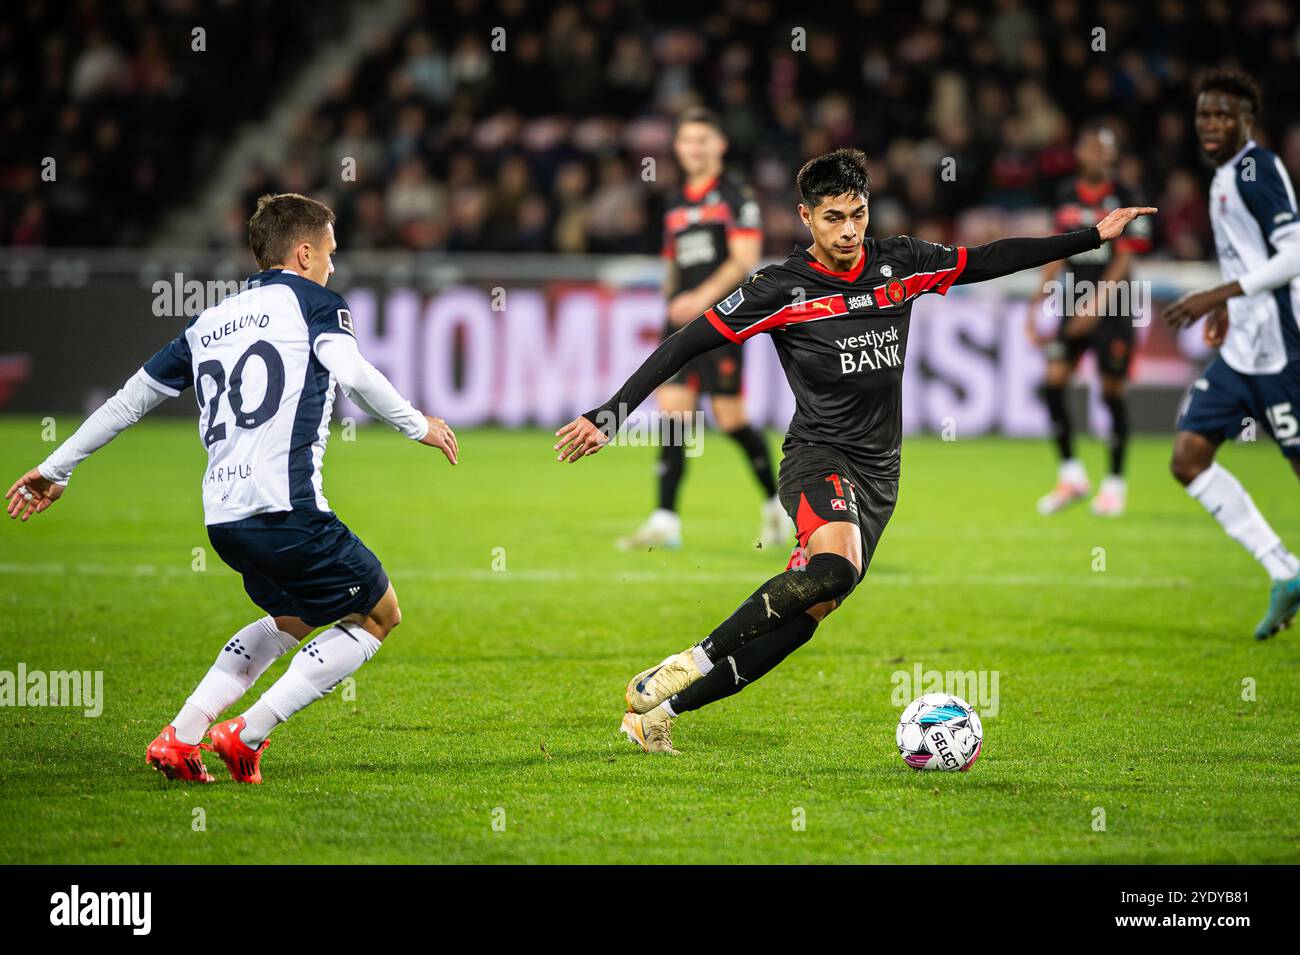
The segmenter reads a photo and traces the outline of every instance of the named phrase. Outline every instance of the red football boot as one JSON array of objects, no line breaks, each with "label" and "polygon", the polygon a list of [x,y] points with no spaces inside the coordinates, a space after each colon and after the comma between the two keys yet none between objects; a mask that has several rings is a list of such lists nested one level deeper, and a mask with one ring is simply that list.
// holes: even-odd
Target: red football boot
[{"label": "red football boot", "polygon": [[225,720],[212,725],[209,731],[211,742],[210,749],[218,754],[225,763],[234,781],[256,784],[261,784],[260,757],[270,740],[265,740],[255,751],[242,741],[240,734],[247,724],[244,718],[240,717],[233,720]]},{"label": "red football boot", "polygon": [[186,744],[176,738],[174,727],[169,724],[153,741],[148,747],[146,753],[146,763],[164,774],[167,778],[206,783],[215,782],[214,778],[207,770],[201,756],[201,747],[197,744]]}]

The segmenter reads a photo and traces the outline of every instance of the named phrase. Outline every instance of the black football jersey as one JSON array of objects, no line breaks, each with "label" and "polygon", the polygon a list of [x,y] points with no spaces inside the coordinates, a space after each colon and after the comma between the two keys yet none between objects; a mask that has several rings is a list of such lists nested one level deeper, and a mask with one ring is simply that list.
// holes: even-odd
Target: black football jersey
[{"label": "black football jersey", "polygon": [[728,258],[728,238],[740,232],[761,236],[761,218],[758,204],[750,189],[733,179],[721,177],[697,192],[681,189],[669,204],[664,215],[664,256],[676,264],[679,274],[679,289],[683,291],[695,288],[706,280]]},{"label": "black football jersey", "polygon": [[796,399],[796,409],[787,433],[786,451],[801,444],[828,445],[838,450],[867,477],[897,477],[902,433],[901,396],[910,314],[915,298],[927,292],[945,294],[966,267],[966,248],[936,245],[907,235],[867,241],[855,268],[839,274],[816,262],[806,250],[795,250],[783,264],[763,268],[705,314],[709,322],[728,339],[738,343],[764,332],[771,336]]},{"label": "black football jersey", "polygon": [[[1057,194],[1055,220],[1057,231],[1064,232],[1087,228],[1095,225],[1116,208],[1144,205],[1123,187],[1113,182],[1090,184],[1078,178],[1072,178],[1061,184]],[[1141,254],[1151,249],[1151,217],[1139,217],[1128,224],[1123,235],[1113,242],[1103,243],[1097,248],[1079,253],[1066,260],[1068,269],[1074,273],[1074,282],[1099,282],[1116,249],[1122,249]]]}]

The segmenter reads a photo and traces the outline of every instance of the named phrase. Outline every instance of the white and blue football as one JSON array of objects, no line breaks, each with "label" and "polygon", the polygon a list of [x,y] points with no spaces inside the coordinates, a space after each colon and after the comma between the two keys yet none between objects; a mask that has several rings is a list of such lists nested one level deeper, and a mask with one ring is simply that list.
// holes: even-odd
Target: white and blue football
[{"label": "white and blue football", "polygon": [[901,714],[896,733],[897,746],[905,762],[916,770],[967,771],[980,754],[983,738],[982,723],[977,713],[965,700],[949,694],[929,693],[913,701]]}]

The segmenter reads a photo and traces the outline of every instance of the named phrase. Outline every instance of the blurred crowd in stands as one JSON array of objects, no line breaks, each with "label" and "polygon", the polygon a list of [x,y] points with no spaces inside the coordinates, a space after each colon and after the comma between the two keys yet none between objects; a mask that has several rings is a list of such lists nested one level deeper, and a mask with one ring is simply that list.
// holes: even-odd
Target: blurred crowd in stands
[{"label": "blurred crowd in stands", "polygon": [[[1073,134],[1087,120],[1109,119],[1124,149],[1118,176],[1139,196],[1160,206],[1155,236],[1160,254],[1186,260],[1213,255],[1205,202],[1209,171],[1198,158],[1191,118],[1196,75],[1212,66],[1237,65],[1258,79],[1266,102],[1255,135],[1300,175],[1300,8],[1283,0],[1171,0],[1087,2],[1080,0],[847,0],[826,6],[758,0],[638,3],[633,0],[429,0],[412,2],[400,27],[373,39],[353,69],[335,72],[315,106],[294,122],[283,161],[248,168],[243,190],[208,236],[213,245],[242,244],[255,197],[266,191],[307,192],[336,206],[341,248],[592,253],[659,251],[662,202],[679,183],[671,153],[672,117],[699,102],[722,114],[730,142],[728,167],[754,187],[763,206],[767,253],[781,255],[803,236],[794,208],[793,175],[805,158],[841,145],[859,145],[873,161],[872,232],[971,243],[1006,233],[1050,231],[1046,204],[1073,167]],[[0,244],[121,244],[144,240],[164,209],[192,200],[236,122],[259,116],[323,36],[309,34],[294,2],[14,2],[0,27],[0,118],[8,146],[1,154]],[[207,54],[189,53],[189,24],[210,23]],[[39,179],[41,156],[60,157],[58,188]],[[214,39],[225,30],[240,31],[231,50]],[[312,3],[313,11],[349,5]]]}]

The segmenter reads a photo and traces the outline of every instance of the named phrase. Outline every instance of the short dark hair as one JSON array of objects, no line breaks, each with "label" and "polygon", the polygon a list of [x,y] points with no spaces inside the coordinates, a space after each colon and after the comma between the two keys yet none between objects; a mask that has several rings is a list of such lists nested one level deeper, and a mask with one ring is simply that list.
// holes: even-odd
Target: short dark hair
[{"label": "short dark hair", "polygon": [[301,241],[318,239],[335,221],[335,213],[325,204],[300,194],[284,193],[263,195],[258,199],[257,207],[248,224],[250,248],[260,269],[268,269],[285,261],[296,245]]},{"label": "short dark hair", "polygon": [[674,125],[674,135],[685,125],[691,123],[700,123],[709,126],[721,134],[725,134],[720,116],[711,110],[701,106],[697,106],[688,108],[678,115]]},{"label": "short dark hair", "polygon": [[1257,117],[1260,113],[1262,105],[1262,98],[1259,86],[1249,75],[1237,70],[1222,68],[1211,71],[1203,76],[1198,86],[1197,95],[1212,91],[1225,93],[1240,98],[1249,108],[1252,115]]},{"label": "short dark hair", "polygon": [[1076,143],[1090,136],[1103,137],[1108,134],[1118,144],[1118,136],[1114,126],[1110,121],[1103,119],[1095,119],[1083,123],[1079,129],[1076,139]]},{"label": "short dark hair", "polygon": [[850,148],[841,148],[809,160],[798,172],[796,182],[801,201],[810,208],[816,207],[825,197],[848,194],[869,197],[870,181],[867,157],[861,150]]}]

